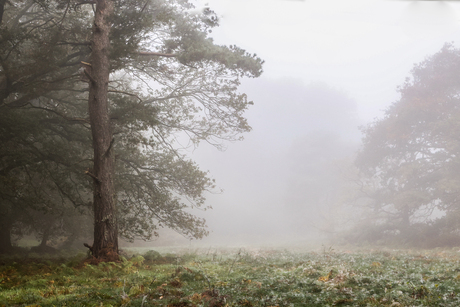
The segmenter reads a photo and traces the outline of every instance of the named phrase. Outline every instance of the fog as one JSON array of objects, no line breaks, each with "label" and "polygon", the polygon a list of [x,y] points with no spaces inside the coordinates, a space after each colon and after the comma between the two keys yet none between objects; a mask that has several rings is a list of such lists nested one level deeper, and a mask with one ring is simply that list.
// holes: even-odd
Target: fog
[{"label": "fog", "polygon": [[282,241],[286,240],[285,236],[295,235],[296,239],[304,239],[313,233],[317,234],[313,227],[305,227],[303,221],[293,222],[293,218],[306,212],[302,203],[293,204],[296,198],[305,198],[306,187],[299,186],[297,182],[307,180],[311,174],[303,174],[301,170],[307,171],[309,159],[316,159],[313,163],[318,163],[324,145],[328,155],[337,155],[333,158],[343,158],[352,154],[353,150],[338,153],[330,150],[338,142],[343,142],[352,148],[359,140],[358,128],[359,123],[356,113],[356,105],[346,94],[319,83],[304,85],[298,81],[289,79],[273,81],[261,79],[248,81],[242,89],[255,101],[264,101],[256,105],[246,114],[253,128],[244,141],[230,144],[224,152],[218,152],[209,145],[202,145],[193,152],[193,157],[203,169],[208,170],[223,192],[209,195],[207,204],[214,208],[202,215],[207,219],[209,227],[212,232],[208,240],[212,241],[219,240],[236,243],[260,242],[265,243]]},{"label": "fog", "polygon": [[256,80],[243,80],[241,89],[254,103],[246,115],[253,130],[244,136],[244,142],[226,143],[226,151],[220,151],[205,143],[189,152],[189,156],[194,160],[216,180],[218,188],[207,196],[207,205],[212,206],[212,210],[194,213],[206,219],[211,234],[199,243],[211,245],[240,244],[316,243],[325,244],[353,220],[353,212],[346,208],[340,199],[344,189],[354,189],[346,181],[347,166],[352,162],[361,142],[360,127],[383,115],[383,111],[398,98],[397,86],[402,84],[415,63],[436,52],[447,42],[456,41],[460,28],[459,16],[460,5],[454,2],[402,1],[215,1],[198,2],[198,8],[208,5],[221,16],[221,26],[212,34],[217,43],[235,44],[263,58],[266,62],[263,76]]}]

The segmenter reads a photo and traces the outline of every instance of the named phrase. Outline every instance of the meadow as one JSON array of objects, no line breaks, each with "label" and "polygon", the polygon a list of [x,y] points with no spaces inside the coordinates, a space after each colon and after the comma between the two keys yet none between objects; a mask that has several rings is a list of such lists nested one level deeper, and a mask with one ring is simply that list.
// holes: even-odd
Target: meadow
[{"label": "meadow", "polygon": [[25,258],[0,257],[0,306],[159,306],[176,307],[267,306],[460,306],[460,254],[459,249],[422,251],[406,250],[344,250],[338,251],[328,248],[308,252],[273,249],[216,249],[210,248],[206,250],[186,251],[172,253],[149,251],[139,254],[126,252],[119,262],[94,264],[84,263],[85,253],[76,256],[40,258],[30,254]]}]

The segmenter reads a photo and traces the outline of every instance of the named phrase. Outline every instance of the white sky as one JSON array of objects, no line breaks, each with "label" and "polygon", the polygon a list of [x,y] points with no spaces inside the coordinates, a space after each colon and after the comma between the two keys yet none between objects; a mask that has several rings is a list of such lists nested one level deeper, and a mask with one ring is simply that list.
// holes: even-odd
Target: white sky
[{"label": "white sky", "polygon": [[397,1],[363,0],[203,0],[198,3],[198,7],[207,4],[221,17],[221,26],[212,34],[218,44],[234,44],[258,55],[266,61],[263,78],[273,78],[288,77],[301,79],[306,85],[313,81],[322,81],[335,88],[345,91],[358,102],[360,116],[366,121],[381,115],[379,111],[396,99],[396,86],[402,83],[413,65],[439,50],[445,42],[456,41],[460,34],[460,3],[453,1]]}]

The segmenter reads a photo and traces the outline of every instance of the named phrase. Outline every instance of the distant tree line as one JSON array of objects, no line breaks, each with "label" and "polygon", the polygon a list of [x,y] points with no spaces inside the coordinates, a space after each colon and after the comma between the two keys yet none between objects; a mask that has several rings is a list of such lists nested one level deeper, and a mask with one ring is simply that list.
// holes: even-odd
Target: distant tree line
[{"label": "distant tree line", "polygon": [[426,247],[460,245],[460,58],[460,50],[452,44],[446,44],[440,51],[413,67],[410,77],[399,88],[400,98],[387,109],[384,117],[375,121],[363,128],[363,146],[356,159],[356,165],[361,174],[356,178],[359,188],[359,197],[355,197],[365,218],[349,235],[348,240],[355,242],[386,242]]},{"label": "distant tree line", "polygon": [[12,252],[15,238],[25,234],[34,234],[40,238],[42,247],[52,238],[65,237],[64,245],[69,246],[79,237],[95,236],[92,248],[95,257],[106,259],[118,256],[118,237],[148,239],[156,235],[159,227],[171,228],[190,238],[200,238],[208,234],[204,220],[191,214],[187,208],[205,208],[204,192],[213,189],[214,181],[182,152],[179,139],[194,144],[205,141],[220,148],[222,140],[234,140],[251,129],[242,114],[252,102],[237,90],[242,77],[257,77],[261,74],[263,60],[237,47],[216,45],[208,35],[219,24],[216,14],[208,8],[199,13],[192,12],[193,5],[187,1],[157,1],[106,0],[88,1],[62,0],[13,0],[0,3],[0,253]]}]

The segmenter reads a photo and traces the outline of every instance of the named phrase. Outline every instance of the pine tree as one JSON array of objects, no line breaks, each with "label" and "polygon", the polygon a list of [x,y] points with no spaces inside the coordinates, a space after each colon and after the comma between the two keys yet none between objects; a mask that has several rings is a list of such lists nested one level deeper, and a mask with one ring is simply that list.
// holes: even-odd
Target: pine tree
[{"label": "pine tree", "polygon": [[[213,188],[213,181],[181,152],[178,140],[187,137],[194,144],[205,141],[221,148],[224,140],[240,139],[240,134],[251,129],[242,114],[251,103],[244,94],[237,93],[241,77],[258,77],[261,72],[262,60],[235,46],[216,46],[208,35],[218,24],[217,16],[208,8],[200,14],[191,14],[192,5],[187,1],[147,1],[143,3],[127,0],[118,1],[100,0],[94,2],[55,1],[39,2],[19,1],[5,7],[2,25],[2,38],[9,34],[11,44],[2,43],[2,108],[25,108],[34,99],[48,105],[39,107],[54,118],[58,117],[83,129],[92,128],[93,166],[80,165],[80,174],[85,173],[93,185],[95,232],[93,248],[96,257],[117,256],[117,232],[131,239],[137,237],[148,238],[156,233],[157,227],[170,227],[190,237],[199,238],[206,234],[204,220],[195,217],[183,209],[187,207],[203,207],[204,201],[203,192]],[[8,27],[22,11],[24,16],[41,16],[27,23],[41,30],[22,38],[21,31]],[[9,54],[16,54],[17,47],[11,48],[15,41],[24,51],[11,58]],[[82,112],[83,99],[88,94],[88,112]],[[74,98],[56,99],[63,93],[74,93]],[[28,66],[41,74],[19,70]],[[52,22],[44,23],[36,20],[48,20],[46,16],[52,16]],[[31,59],[21,57],[26,50]],[[18,71],[17,76],[9,71]],[[94,17],[88,18],[94,10]]]}]

